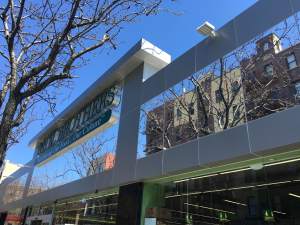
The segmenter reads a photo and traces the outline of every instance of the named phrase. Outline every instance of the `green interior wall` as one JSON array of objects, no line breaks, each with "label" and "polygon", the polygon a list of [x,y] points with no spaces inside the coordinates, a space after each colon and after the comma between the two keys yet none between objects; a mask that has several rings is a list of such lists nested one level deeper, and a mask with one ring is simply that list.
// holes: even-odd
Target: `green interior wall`
[{"label": "green interior wall", "polygon": [[144,183],[143,195],[141,213],[141,225],[144,225],[145,220],[144,219],[146,214],[146,210],[149,208],[160,207],[164,207],[165,205],[164,190],[164,186],[159,184],[151,183]]}]

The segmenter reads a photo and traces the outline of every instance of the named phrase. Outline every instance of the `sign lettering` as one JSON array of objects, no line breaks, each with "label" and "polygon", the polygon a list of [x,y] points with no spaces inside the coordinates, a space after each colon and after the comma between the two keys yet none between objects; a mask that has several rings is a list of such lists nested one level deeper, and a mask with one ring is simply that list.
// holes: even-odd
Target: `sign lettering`
[{"label": "sign lettering", "polygon": [[118,87],[114,86],[96,97],[82,109],[70,119],[66,121],[63,125],[58,128],[50,133],[44,140],[37,145],[37,149],[38,153],[36,159],[36,164],[39,164],[68,146],[92,131],[97,128],[108,122],[111,117],[112,113],[112,109],[111,108],[114,103],[118,89]]}]

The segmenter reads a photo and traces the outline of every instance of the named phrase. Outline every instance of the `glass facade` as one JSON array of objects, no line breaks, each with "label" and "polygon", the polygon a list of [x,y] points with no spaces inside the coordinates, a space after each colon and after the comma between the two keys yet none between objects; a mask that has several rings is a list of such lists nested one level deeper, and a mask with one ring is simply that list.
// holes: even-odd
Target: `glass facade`
[{"label": "glass facade", "polygon": [[64,150],[56,157],[47,162],[35,167],[31,181],[28,195],[30,195],[53,188],[78,179],[112,169],[114,167],[115,159],[115,155],[121,106],[122,88],[120,84],[114,97],[114,102],[111,108],[112,112],[109,121],[95,131],[91,131],[78,146],[66,151]]},{"label": "glass facade", "polygon": [[76,224],[80,225],[95,224],[102,224],[100,225],[109,224],[115,224],[116,220],[118,201],[118,192],[104,195],[96,195],[82,196],[76,199],[69,199],[65,201],[60,201],[55,204],[54,217],[53,224]]},{"label": "glass facade", "polygon": [[[46,199],[49,205],[35,206],[27,206],[24,200],[20,201],[26,209],[19,209],[7,212],[6,225],[65,225],[122,224],[124,220],[134,224],[150,225],[193,224],[197,225],[207,224],[216,225],[227,224],[237,225],[272,224],[285,225],[300,224],[299,208],[300,200],[300,158],[298,128],[297,120],[293,121],[286,119],[290,115],[296,118],[294,106],[299,105],[300,81],[300,40],[299,13],[296,13],[238,48],[228,47],[229,51],[213,47],[218,50],[212,60],[199,60],[198,52],[204,42],[191,49],[180,58],[185,64],[174,61],[175,66],[170,65],[165,67],[155,75],[140,80],[146,69],[140,65],[135,69],[127,65],[132,72],[128,74],[121,74],[122,67],[118,68],[112,79],[125,79],[124,83],[117,85],[117,91],[114,97],[101,93],[94,99],[75,112],[72,117],[60,123],[36,143],[37,157],[36,165],[25,170],[26,174],[14,180],[4,187],[3,202],[7,204],[28,197],[30,203]],[[261,139],[254,135],[261,127],[278,122],[284,131],[274,135],[279,139],[283,136],[284,140],[273,141],[274,136],[266,134]],[[81,195],[90,179],[72,183],[90,175],[92,193]],[[182,75],[178,65],[187,66],[192,72]],[[292,108],[291,113],[285,112],[277,121],[273,114]],[[66,190],[62,194],[66,199],[50,196],[58,190]],[[128,59],[129,63],[136,63],[139,54],[135,54],[133,58]],[[272,118],[267,123],[255,121],[264,117]],[[119,190],[105,192],[101,191],[113,187]],[[116,152],[120,155],[115,168]],[[66,185],[55,190],[48,190],[61,185]],[[226,38],[221,37],[220,42],[222,46]],[[199,68],[198,61],[204,64],[203,68]],[[121,103],[123,94],[127,102]],[[101,117],[102,112],[109,116]],[[95,85],[91,90],[96,92]],[[289,123],[286,127],[284,119]],[[146,64],[145,56],[142,60]],[[73,187],[78,189],[69,191]],[[226,53],[220,54],[219,50]]]},{"label": "glass facade", "polygon": [[26,219],[25,221],[25,225],[51,225],[53,220],[53,214],[54,204],[48,204],[50,205],[45,205],[29,207],[27,211]]},{"label": "glass facade", "polygon": [[3,202],[5,203],[9,203],[17,200],[23,198],[25,191],[25,187],[28,175],[29,174],[25,174],[7,185],[4,192],[3,198]]},{"label": "glass facade", "polygon": [[173,224],[274,224],[282,225],[289,224],[300,224],[300,218],[299,212],[300,202],[300,161],[289,160],[291,161],[272,163],[264,166],[260,165],[253,165],[252,168],[248,167],[226,171],[222,171],[197,177],[193,177],[165,183],[158,183],[159,190],[150,197],[155,198],[159,197],[159,201],[147,208],[145,212],[145,218],[155,218],[158,224],[170,225]]},{"label": "glass facade", "polygon": [[16,208],[18,209],[11,210],[7,212],[6,218],[4,222],[4,225],[22,225],[24,221],[25,215],[25,210],[20,208]]},{"label": "glass facade", "polygon": [[300,80],[300,71],[297,64],[300,60],[300,51],[299,14],[297,13],[268,30],[258,35],[250,41],[212,63],[199,71],[195,71],[192,75],[166,90],[162,93],[143,104],[140,110],[140,118],[138,151],[137,158],[142,158],[162,150],[165,150],[203,136],[210,135],[289,108],[299,104],[299,100],[295,86]]}]

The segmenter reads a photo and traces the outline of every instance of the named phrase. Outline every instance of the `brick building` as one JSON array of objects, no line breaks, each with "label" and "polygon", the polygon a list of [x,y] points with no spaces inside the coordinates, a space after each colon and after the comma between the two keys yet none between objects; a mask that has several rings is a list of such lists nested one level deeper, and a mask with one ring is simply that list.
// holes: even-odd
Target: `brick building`
[{"label": "brick building", "polygon": [[243,83],[245,88],[246,103],[247,111],[247,116],[249,120],[255,119],[272,113],[276,111],[280,111],[295,105],[299,102],[300,86],[300,69],[298,65],[300,58],[300,42],[287,48],[284,48],[284,44],[290,44],[288,43],[282,43],[280,38],[276,34],[272,33],[264,37],[256,42],[256,52],[252,57],[245,59],[241,62],[241,69],[244,75]]},{"label": "brick building", "polygon": [[[300,68],[297,66],[300,59],[300,43],[284,49],[283,44],[277,35],[273,33],[260,39],[256,42],[255,53],[251,57],[243,59],[238,67],[226,71],[222,79],[223,84],[220,86],[221,77],[213,74],[209,73],[200,78],[195,88],[176,97],[172,100],[165,100],[165,102],[148,113],[146,125],[146,145],[145,150],[146,155],[181,144],[205,135],[218,132],[240,124],[244,123],[246,115],[248,120],[256,119],[277,111],[280,111],[293,106],[299,102],[300,98]],[[226,100],[225,105],[219,92],[222,91]],[[226,104],[230,104],[227,114],[226,115]],[[224,126],[227,115],[228,125]],[[201,94],[197,93],[201,88]]]},{"label": "brick building", "polygon": [[[194,87],[188,91],[183,90],[180,96],[173,92],[175,91],[169,90],[165,93],[165,102],[153,103],[160,105],[147,113],[145,133],[146,133],[146,146],[144,151],[148,155],[194,139],[199,137],[218,132],[237,125],[244,122],[244,107],[241,83],[241,73],[239,68],[235,68],[223,74],[221,86],[220,87],[221,77],[208,72],[194,83]],[[220,91],[221,89],[225,98],[223,102],[221,98]],[[225,104],[229,105],[227,110]]]}]

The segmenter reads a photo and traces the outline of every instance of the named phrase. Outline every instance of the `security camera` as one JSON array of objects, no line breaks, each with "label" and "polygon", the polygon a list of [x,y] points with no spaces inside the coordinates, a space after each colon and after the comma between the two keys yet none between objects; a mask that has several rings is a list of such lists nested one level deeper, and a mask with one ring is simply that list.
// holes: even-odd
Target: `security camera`
[{"label": "security camera", "polygon": [[200,33],[202,35],[207,36],[214,37],[216,36],[215,27],[213,25],[206,21],[207,22],[205,22],[200,26],[196,28],[198,29],[196,29],[198,33]]}]

